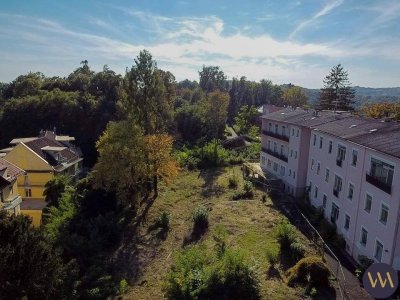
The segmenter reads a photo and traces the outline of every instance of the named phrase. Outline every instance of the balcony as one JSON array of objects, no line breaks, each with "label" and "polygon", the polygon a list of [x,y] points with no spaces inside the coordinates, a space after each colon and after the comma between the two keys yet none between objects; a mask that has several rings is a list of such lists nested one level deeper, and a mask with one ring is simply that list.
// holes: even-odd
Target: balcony
[{"label": "balcony", "polygon": [[284,155],[278,153],[266,148],[262,147],[262,151],[268,154],[281,160],[285,162],[288,162],[288,157]]},{"label": "balcony", "polygon": [[342,167],[342,164],[343,160],[337,159],[336,161],[336,165],[340,167]]},{"label": "balcony", "polygon": [[339,191],[335,189],[333,189],[333,194],[337,199],[339,196]]},{"label": "balcony", "polygon": [[369,174],[366,174],[366,181],[371,184],[383,191],[389,194],[391,194],[391,185],[389,185],[376,178]]},{"label": "balcony", "polygon": [[14,208],[19,205],[22,201],[22,198],[19,196],[15,196],[11,201],[7,201],[3,203],[3,207],[1,207],[5,210],[9,210]]},{"label": "balcony", "polygon": [[262,130],[262,134],[273,137],[279,139],[283,141],[289,142],[289,137],[285,135],[280,135],[282,134],[271,132],[273,131]]}]

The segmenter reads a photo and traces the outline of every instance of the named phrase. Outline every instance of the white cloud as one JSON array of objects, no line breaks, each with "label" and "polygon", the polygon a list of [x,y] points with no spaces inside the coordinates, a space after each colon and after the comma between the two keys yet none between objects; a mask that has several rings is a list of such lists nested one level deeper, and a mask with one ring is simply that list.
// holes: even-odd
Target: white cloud
[{"label": "white cloud", "polygon": [[[308,87],[318,87],[322,85],[322,80],[331,66],[345,59],[349,59],[355,56],[371,56],[378,55],[395,56],[387,49],[367,48],[364,44],[342,47],[342,43],[325,44],[296,42],[291,40],[278,40],[266,34],[251,36],[242,30],[228,35],[224,32],[224,21],[215,16],[178,18],[170,18],[137,11],[128,11],[129,15],[148,21],[157,35],[155,41],[146,43],[137,43],[124,39],[113,38],[81,31],[74,31],[54,21],[24,16],[0,14],[7,22],[0,22],[0,37],[12,43],[24,43],[40,54],[36,62],[32,63],[32,57],[21,52],[7,57],[1,56],[0,62],[7,59],[6,69],[0,72],[0,80],[5,80],[4,74],[13,74],[7,70],[17,63],[19,71],[24,64],[28,71],[35,66],[39,66],[38,70],[46,70],[46,66],[40,67],[41,60],[45,64],[54,64],[62,61],[65,68],[78,65],[81,59],[88,59],[91,65],[99,67],[103,64],[108,64],[116,70],[122,73],[126,66],[130,66],[134,57],[143,49],[148,49],[157,61],[160,67],[172,71],[178,80],[186,78],[198,79],[198,71],[203,64],[220,66],[229,77],[243,75],[252,80],[270,79],[278,83],[290,82]],[[108,24],[101,20],[89,19],[87,20],[100,27]],[[329,12],[334,6],[330,6],[317,14],[321,16]],[[47,67],[50,72],[54,71],[55,67]],[[67,68],[64,74],[72,70]],[[398,44],[393,46],[399,48]]]},{"label": "white cloud", "polygon": [[310,18],[299,23],[296,27],[291,33],[289,37],[289,38],[293,38],[296,34],[315,23],[318,19],[328,14],[334,9],[339,6],[345,1],[343,0],[334,0],[336,1],[332,1],[327,4],[320,10],[314,15]]}]

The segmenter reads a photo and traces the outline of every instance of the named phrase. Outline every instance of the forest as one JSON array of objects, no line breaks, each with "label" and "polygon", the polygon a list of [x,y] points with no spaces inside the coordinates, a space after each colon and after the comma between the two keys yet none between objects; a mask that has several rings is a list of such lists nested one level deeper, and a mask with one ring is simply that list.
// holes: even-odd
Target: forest
[{"label": "forest", "polygon": [[[177,83],[172,72],[159,69],[156,62],[148,51],[143,50],[123,76],[115,73],[105,65],[101,72],[92,71],[87,60],[82,61],[80,66],[66,77],[47,77],[39,72],[19,76],[12,82],[0,85],[0,146],[5,148],[14,137],[36,136],[42,129],[54,130],[59,134],[66,134],[76,137],[76,143],[83,151],[87,175],[76,183],[65,177],[58,177],[47,184],[45,194],[48,205],[44,213],[43,225],[39,228],[32,228],[28,219],[22,216],[10,218],[0,213],[0,294],[11,299],[102,299],[126,293],[129,281],[136,275],[134,266],[127,272],[121,272],[127,253],[121,250],[137,238],[140,226],[146,222],[149,210],[159,201],[161,193],[176,180],[182,171],[197,170],[199,177],[213,167],[227,167],[239,164],[248,159],[257,159],[260,151],[258,113],[257,108],[265,103],[281,106],[306,107],[308,98],[300,87],[277,85],[268,80],[253,82],[243,77],[230,80],[218,66],[204,66],[199,72],[199,81],[185,80]],[[170,299],[240,299],[240,295],[253,295],[254,300],[260,298],[259,285],[250,266],[241,254],[225,247],[224,234],[220,232],[213,238],[216,243],[216,254],[203,256],[200,248],[195,247],[177,258],[177,267],[170,272],[164,286],[166,297]],[[272,244],[281,243],[288,253],[298,253],[291,266],[308,252],[288,224],[282,222],[280,239]],[[199,238],[209,226],[208,209],[199,205],[193,213],[193,239]],[[250,145],[238,151],[224,146],[224,141],[229,132],[227,126],[246,138]],[[251,184],[244,182],[239,185],[235,175],[230,177],[226,185],[238,189],[231,197],[244,198],[254,194]],[[171,215],[166,211],[159,211],[155,225],[163,235],[169,230]],[[188,282],[183,280],[191,268],[193,263],[205,274]],[[379,116],[393,106],[366,106],[365,112]],[[321,91],[325,98],[320,102],[330,108],[332,88],[328,86]],[[353,92],[347,86],[344,94],[350,97],[343,104],[343,108],[351,106]],[[310,264],[320,268],[322,274],[329,273],[319,261],[311,260]],[[272,265],[277,261],[275,250],[270,256]],[[326,284],[324,277],[314,284]],[[203,284],[192,288],[197,279]],[[298,279],[292,274],[293,283]]]}]

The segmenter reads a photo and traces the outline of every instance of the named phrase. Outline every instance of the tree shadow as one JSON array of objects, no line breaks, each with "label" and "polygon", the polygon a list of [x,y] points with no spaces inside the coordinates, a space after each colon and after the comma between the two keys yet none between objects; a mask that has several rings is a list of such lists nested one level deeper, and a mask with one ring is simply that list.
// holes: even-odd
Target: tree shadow
[{"label": "tree shadow", "polygon": [[266,274],[267,276],[267,278],[275,278],[279,280],[280,281],[282,281],[282,278],[280,274],[278,269],[274,266],[270,265],[268,269]]},{"label": "tree shadow", "polygon": [[220,185],[216,183],[216,181],[220,175],[224,174],[224,168],[217,167],[219,168],[202,169],[199,173],[199,177],[201,177],[204,181],[204,183],[202,187],[203,189],[201,193],[203,197],[219,196],[224,193],[224,188]]}]

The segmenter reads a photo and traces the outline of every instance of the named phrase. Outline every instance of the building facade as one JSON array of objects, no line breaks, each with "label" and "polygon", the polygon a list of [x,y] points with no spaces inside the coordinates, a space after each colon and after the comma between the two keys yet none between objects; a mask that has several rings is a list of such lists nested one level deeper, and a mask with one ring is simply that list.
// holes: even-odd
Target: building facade
[{"label": "building facade", "polygon": [[76,177],[80,175],[82,164],[82,156],[79,149],[72,144],[74,137],[64,136],[58,136],[51,131],[41,132],[41,134],[37,137],[15,139],[11,141],[11,147],[0,151],[6,154],[2,157],[25,171],[25,175],[18,178],[17,183],[18,191],[22,197],[21,210],[22,213],[31,217],[34,225],[38,227],[41,223],[42,210],[46,205],[44,193],[46,183],[52,179],[57,175],[67,175]]},{"label": "building facade", "polygon": [[18,192],[17,179],[25,174],[23,170],[5,160],[0,158],[0,209],[6,211],[10,215],[20,215],[20,206],[22,199]]},{"label": "building facade", "polygon": [[[310,200],[312,205],[322,209],[327,220],[336,225],[338,233],[342,235],[346,242],[346,251],[358,261],[360,255],[364,255],[377,261],[387,263],[400,270],[399,214],[400,210],[400,123],[356,117],[349,113],[316,112],[286,109],[279,112],[263,115],[263,126],[268,126],[275,121],[279,126],[300,127],[300,138],[297,143],[292,143],[295,149],[303,149],[302,161],[297,166],[305,169],[296,169],[296,165],[290,165],[297,174],[302,174],[302,181],[300,187],[304,185],[308,187]],[[262,147],[268,147],[268,138],[262,138]],[[286,177],[282,177],[282,182],[290,184]],[[261,151],[261,166],[263,161],[262,157],[266,152]]]}]

